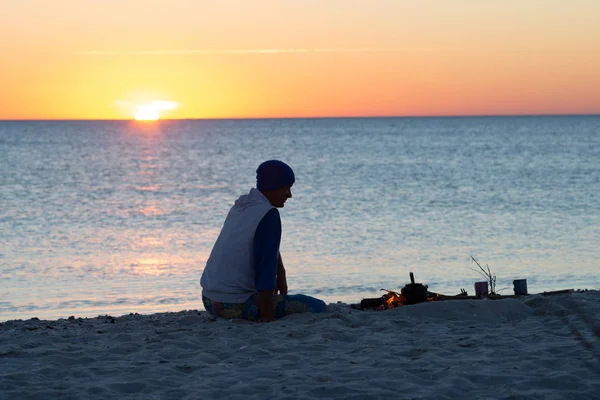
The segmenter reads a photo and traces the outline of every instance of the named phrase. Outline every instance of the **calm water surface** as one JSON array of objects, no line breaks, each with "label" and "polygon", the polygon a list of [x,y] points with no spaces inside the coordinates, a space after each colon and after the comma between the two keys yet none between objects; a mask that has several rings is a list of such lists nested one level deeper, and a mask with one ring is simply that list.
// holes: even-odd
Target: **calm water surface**
[{"label": "calm water surface", "polygon": [[454,295],[464,288],[471,293],[478,274],[472,270],[471,254],[497,274],[499,288],[510,286],[504,293],[511,293],[513,278],[526,278],[531,292],[554,289],[600,287],[600,117],[492,117],[488,118],[419,118],[254,120],[220,121],[164,121],[148,124],[118,121],[0,122],[0,320],[34,317],[47,318],[201,309],[199,276],[227,211],[235,199],[254,185],[256,166],[265,159],[278,158],[290,163],[297,175],[292,198],[282,211],[283,228],[282,251],[291,291],[318,296],[327,301],[357,302],[364,297],[380,296],[380,288],[396,289],[408,282],[409,271],[435,291]]}]

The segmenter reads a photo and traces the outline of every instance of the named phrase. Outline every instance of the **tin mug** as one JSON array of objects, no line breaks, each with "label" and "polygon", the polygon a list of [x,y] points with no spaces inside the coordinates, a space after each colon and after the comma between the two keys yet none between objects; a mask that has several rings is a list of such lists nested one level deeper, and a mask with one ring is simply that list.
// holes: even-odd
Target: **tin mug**
[{"label": "tin mug", "polygon": [[487,281],[484,281],[480,282],[475,282],[474,287],[476,296],[481,296],[488,295],[488,283]]},{"label": "tin mug", "polygon": [[527,295],[527,280],[525,279],[515,279],[517,280],[513,280],[514,292],[515,295]]}]

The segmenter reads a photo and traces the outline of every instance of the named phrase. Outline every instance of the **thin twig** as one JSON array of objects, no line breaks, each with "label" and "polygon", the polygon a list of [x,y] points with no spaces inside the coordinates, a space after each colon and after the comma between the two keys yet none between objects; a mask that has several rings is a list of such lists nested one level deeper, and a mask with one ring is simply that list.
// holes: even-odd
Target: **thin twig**
[{"label": "thin twig", "polygon": [[480,270],[480,271],[470,268],[471,269],[475,271],[480,273],[488,280],[490,288],[489,287],[491,295],[492,294],[496,294],[495,285],[496,281],[496,277],[491,271],[488,264],[486,264],[487,270],[480,265],[476,259],[472,256],[471,255],[472,260],[476,263]]},{"label": "thin twig", "polygon": [[500,292],[510,288],[510,286],[508,286],[497,290],[496,293],[500,293]]},{"label": "thin twig", "polygon": [[473,268],[468,267],[470,268],[469,269],[480,274],[487,279],[489,279],[489,276],[480,271]]}]

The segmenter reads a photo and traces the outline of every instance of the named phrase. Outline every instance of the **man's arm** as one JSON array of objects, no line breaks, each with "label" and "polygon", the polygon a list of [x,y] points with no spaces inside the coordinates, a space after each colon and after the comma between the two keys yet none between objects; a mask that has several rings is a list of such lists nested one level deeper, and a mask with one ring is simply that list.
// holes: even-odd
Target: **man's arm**
[{"label": "man's arm", "polygon": [[255,281],[255,286],[258,293],[258,301],[259,315],[262,321],[267,322],[273,320],[273,293],[277,288],[277,274],[279,262],[279,249],[281,237],[281,222],[278,210],[273,208],[266,214],[260,222],[255,232],[253,249],[254,253]]},{"label": "man's arm", "polygon": [[273,290],[267,290],[265,291],[258,291],[258,305],[260,321],[265,322],[269,322],[274,319],[273,300]]},{"label": "man's arm", "polygon": [[286,273],[281,256],[280,252],[278,255],[277,276],[277,282],[276,280],[277,287],[276,292],[278,291],[279,293],[283,295],[287,295],[288,291],[287,281],[286,277]]}]

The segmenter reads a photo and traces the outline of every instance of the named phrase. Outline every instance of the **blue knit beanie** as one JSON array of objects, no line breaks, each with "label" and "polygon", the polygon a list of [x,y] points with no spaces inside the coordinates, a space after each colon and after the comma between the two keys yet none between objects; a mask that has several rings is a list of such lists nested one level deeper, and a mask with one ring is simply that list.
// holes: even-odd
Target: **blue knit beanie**
[{"label": "blue knit beanie", "polygon": [[275,190],[280,188],[292,186],[295,181],[295,176],[291,167],[283,162],[278,160],[270,160],[262,163],[256,171],[257,175],[257,189],[262,192],[267,191]]}]

